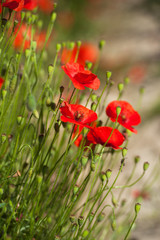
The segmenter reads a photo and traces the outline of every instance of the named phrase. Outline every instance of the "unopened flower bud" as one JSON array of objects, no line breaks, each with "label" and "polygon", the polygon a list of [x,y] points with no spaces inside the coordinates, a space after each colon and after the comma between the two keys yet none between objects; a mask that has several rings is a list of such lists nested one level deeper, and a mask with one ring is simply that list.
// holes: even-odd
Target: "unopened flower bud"
[{"label": "unopened flower bud", "polygon": [[73,42],[69,42],[68,44],[68,48],[71,50],[73,50],[73,49],[75,45],[75,43]]},{"label": "unopened flower bud", "polygon": [[118,106],[116,109],[116,113],[118,117],[119,116],[121,112],[121,107]]},{"label": "unopened flower bud", "polygon": [[111,78],[112,74],[112,72],[111,71],[107,71],[106,74],[107,80],[109,80]]},{"label": "unopened flower bud", "polygon": [[122,157],[124,158],[126,155],[128,150],[125,146],[122,150]]},{"label": "unopened flower bud", "polygon": [[64,90],[64,86],[61,86],[60,89],[60,93],[62,94]]},{"label": "unopened flower bud", "polygon": [[54,125],[55,132],[58,133],[59,132],[59,128],[60,128],[59,124],[56,122]]},{"label": "unopened flower bud", "polygon": [[35,110],[37,109],[33,110],[33,116],[38,119],[39,119],[39,114],[37,110]]},{"label": "unopened flower bud", "polygon": [[84,221],[84,217],[83,216],[79,216],[78,221],[79,226],[81,227],[83,225]]},{"label": "unopened flower bud", "polygon": [[51,22],[54,23],[56,19],[57,15],[54,11],[51,15]]},{"label": "unopened flower bud", "polygon": [[29,111],[33,111],[36,110],[36,101],[34,95],[30,93],[29,95],[28,93],[27,102],[27,107]]},{"label": "unopened flower bud", "polygon": [[27,59],[30,55],[31,53],[31,50],[30,49],[26,49],[25,52],[25,56]]},{"label": "unopened flower bud", "polygon": [[88,157],[84,156],[82,156],[81,161],[82,166],[85,166],[86,165],[88,161]]},{"label": "unopened flower bud", "polygon": [[25,12],[21,11],[21,21],[23,21],[25,16]]},{"label": "unopened flower bud", "polygon": [[119,83],[118,86],[119,93],[120,92],[122,92],[124,88],[124,84],[123,83]]},{"label": "unopened flower bud", "polygon": [[52,75],[52,74],[54,70],[54,68],[52,64],[51,63],[48,67],[48,72],[49,76]]},{"label": "unopened flower bud", "polygon": [[77,41],[77,46],[79,49],[81,45],[81,41],[79,41],[81,40]]},{"label": "unopened flower bud", "polygon": [[112,172],[113,171],[109,169],[106,171],[106,176],[108,180],[111,176]]},{"label": "unopened flower bud", "polygon": [[100,160],[100,156],[97,152],[94,156],[94,161],[95,163],[98,162],[99,158]]},{"label": "unopened flower bud", "polygon": [[61,48],[61,44],[59,43],[57,43],[56,46],[56,51],[57,53],[60,52]]},{"label": "unopened flower bud", "polygon": [[41,20],[40,19],[37,23],[38,28],[41,29],[42,29],[43,25],[43,21]]},{"label": "unopened flower bud", "polygon": [[91,105],[91,110],[94,111],[96,110],[97,105],[94,101]]},{"label": "unopened flower bud", "polygon": [[37,180],[38,184],[41,184],[43,177],[41,176],[37,176]]},{"label": "unopened flower bud", "polygon": [[105,182],[107,178],[105,173],[103,172],[101,172],[100,177],[103,184],[104,180]]},{"label": "unopened flower bud", "polygon": [[143,170],[146,171],[148,169],[149,165],[148,161],[147,163],[146,161],[143,166]]},{"label": "unopened flower bud", "polygon": [[95,164],[92,160],[91,165],[91,171],[95,171]]},{"label": "unopened flower bud", "polygon": [[86,238],[89,234],[89,231],[87,229],[83,231],[85,232],[82,233],[82,238]]},{"label": "unopened flower bud", "polygon": [[84,62],[86,63],[86,67],[89,71],[91,69],[93,64],[91,63],[93,62],[88,61]]},{"label": "unopened flower bud", "polygon": [[37,46],[37,42],[35,41],[31,41],[31,48],[34,52],[36,50]]},{"label": "unopened flower bud", "polygon": [[71,228],[72,232],[75,232],[77,230],[78,224],[77,223],[73,223]]},{"label": "unopened flower bud", "polygon": [[124,80],[124,82],[126,85],[129,84],[130,80],[129,77],[125,77]]},{"label": "unopened flower bud", "polygon": [[140,211],[141,207],[141,204],[140,203],[136,203],[135,206],[135,210],[136,214]]},{"label": "unopened flower bud", "polygon": [[51,106],[51,98],[49,96],[46,100],[46,106],[49,107]]},{"label": "unopened flower bud", "polygon": [[50,106],[53,111],[55,111],[56,107],[56,104],[53,102],[52,101]]},{"label": "unopened flower bud", "polygon": [[7,92],[4,88],[2,91],[2,99],[4,100],[6,96]]},{"label": "unopened flower bud", "polygon": [[115,231],[116,229],[116,221],[114,219],[111,223],[112,230]]},{"label": "unopened flower bud", "polygon": [[105,40],[101,40],[99,43],[99,49],[101,50],[104,46],[106,43],[106,41]]},{"label": "unopened flower bud", "polygon": [[22,116],[18,116],[17,119],[17,121],[18,125],[22,125],[23,121],[23,117]]},{"label": "unopened flower bud", "polygon": [[70,222],[72,223],[76,222],[76,218],[75,215],[70,215]]},{"label": "unopened flower bud", "polygon": [[73,189],[74,196],[76,193],[77,195],[77,193],[79,189],[78,185],[75,185]]},{"label": "unopened flower bud", "polygon": [[97,99],[97,95],[96,94],[92,94],[91,97],[91,98],[94,103]]},{"label": "unopened flower bud", "polygon": [[115,206],[113,207],[117,207],[117,201],[113,195],[112,198],[112,204]]},{"label": "unopened flower bud", "polygon": [[135,156],[134,161],[136,165],[140,160],[140,156]]}]

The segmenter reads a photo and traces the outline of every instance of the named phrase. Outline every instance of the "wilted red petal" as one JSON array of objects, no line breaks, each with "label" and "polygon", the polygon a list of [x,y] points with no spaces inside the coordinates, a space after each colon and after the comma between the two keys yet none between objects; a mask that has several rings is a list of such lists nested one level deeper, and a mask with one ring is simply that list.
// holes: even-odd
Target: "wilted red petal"
[{"label": "wilted red petal", "polygon": [[64,107],[63,105],[60,109],[61,115],[62,113],[61,120],[61,121],[74,123],[75,124],[79,125],[84,126],[88,124],[90,124],[94,121],[97,120],[97,114],[93,111],[81,105],[74,104],[70,104],[66,102],[64,102]]},{"label": "wilted red petal", "polygon": [[121,111],[118,117],[118,123],[119,123],[126,128],[135,133],[137,133],[137,129],[136,131],[132,126],[136,126],[137,125],[141,122],[141,118],[138,112],[136,112],[133,108],[128,102],[124,101],[113,101],[107,106],[106,111],[106,113],[111,119],[114,123],[116,121],[117,115],[116,111],[117,107],[121,107]]},{"label": "wilted red petal", "polygon": [[100,81],[95,74],[94,75],[91,71],[87,70],[84,69],[83,65],[76,63],[67,63],[67,64],[62,66],[62,68],[64,71],[69,77],[73,83],[73,84],[77,89],[82,90],[86,88],[84,87],[92,88],[90,89],[96,90],[98,89],[100,85]]},{"label": "wilted red petal", "polygon": [[105,127],[95,127],[91,129],[87,136],[87,139],[94,144],[99,144],[114,148],[115,149],[122,149],[118,146],[122,145],[125,139],[123,135],[116,129],[113,130],[113,128],[103,126]]}]

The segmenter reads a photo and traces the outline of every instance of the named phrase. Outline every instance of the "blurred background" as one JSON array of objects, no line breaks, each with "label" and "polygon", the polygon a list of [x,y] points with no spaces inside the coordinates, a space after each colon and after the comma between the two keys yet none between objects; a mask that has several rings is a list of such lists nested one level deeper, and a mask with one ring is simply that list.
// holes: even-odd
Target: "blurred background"
[{"label": "blurred background", "polygon": [[[134,186],[134,191],[140,191],[147,188],[147,197],[142,196],[143,200],[142,209],[138,218],[137,227],[132,234],[132,239],[143,240],[156,240],[160,239],[160,210],[159,206],[160,202],[159,179],[160,159],[160,71],[160,0],[100,0],[60,0],[57,6],[57,20],[55,30],[55,38],[57,42],[68,41],[74,41],[81,40],[83,44],[86,44],[86,49],[92,49],[88,53],[91,57],[93,62],[99,56],[99,66],[97,74],[102,81],[105,81],[105,75],[107,70],[112,71],[112,79],[116,84],[122,82],[125,77],[129,77],[130,83],[123,95],[123,100],[129,101],[140,113],[142,117],[142,122],[138,129],[138,134],[132,137],[128,147],[128,157],[126,163],[126,169],[130,169],[132,162],[132,158],[136,155],[140,156],[142,165],[147,160],[150,164],[150,168],[141,182]],[[111,92],[108,101],[116,99],[119,93],[116,86]],[[97,55],[100,40],[106,41],[100,56]],[[142,170],[140,167],[137,173],[137,179]],[[65,53],[64,55],[64,63],[65,61]],[[132,198],[134,196],[127,196]]]}]

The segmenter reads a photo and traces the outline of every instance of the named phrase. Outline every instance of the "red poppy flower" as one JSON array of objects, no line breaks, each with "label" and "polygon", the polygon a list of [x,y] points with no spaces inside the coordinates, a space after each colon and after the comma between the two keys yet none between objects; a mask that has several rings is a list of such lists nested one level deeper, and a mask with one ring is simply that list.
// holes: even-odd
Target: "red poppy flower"
[{"label": "red poppy flower", "polygon": [[93,121],[97,120],[97,114],[93,111],[81,105],[74,104],[70,104],[66,102],[64,102],[64,106],[60,107],[60,111],[62,115],[61,117],[61,121],[65,122],[69,122],[73,123],[77,125],[84,126],[82,127],[89,125],[87,124],[91,124]]},{"label": "red poppy flower", "polygon": [[116,111],[117,107],[121,107],[121,111],[118,117],[118,123],[119,123],[124,127],[135,133],[137,133],[137,129],[136,131],[132,126],[137,125],[141,122],[141,118],[139,114],[133,108],[128,102],[124,101],[113,101],[107,106],[106,111],[106,113],[111,119],[114,123],[116,121],[117,115]]},{"label": "red poppy flower", "polygon": [[0,90],[4,82],[3,78],[0,77]]},{"label": "red poppy flower", "polygon": [[[125,139],[123,135],[116,129],[112,130],[114,129],[110,127],[104,127],[106,126],[101,127],[97,127],[91,128],[91,129],[87,135],[87,140],[94,144],[99,144],[104,145],[108,147],[111,147],[115,149],[121,149],[120,145],[122,145]],[[112,131],[112,135],[111,133]]]},{"label": "red poppy flower", "polygon": [[148,192],[144,191],[134,190],[132,193],[134,198],[137,199],[137,198],[141,198],[145,200],[149,199],[150,197]]},{"label": "red poppy flower", "polygon": [[[94,45],[90,43],[82,43],[80,47],[78,56],[77,63],[82,64],[84,67],[86,62],[87,61],[91,61],[89,62],[95,63],[98,58],[98,48]],[[78,49],[76,45],[73,50],[72,50],[65,48],[63,49],[61,57],[61,62],[64,64],[69,63],[73,63],[75,60],[76,54]]]},{"label": "red poppy flower", "polygon": [[[23,24],[22,25],[20,29],[18,29],[18,32],[13,44],[13,46],[17,49],[21,48],[22,46],[25,35],[26,35],[26,39],[24,45],[24,49],[30,48],[31,40],[31,27],[28,27],[27,29],[27,25]],[[37,42],[37,48],[40,49],[42,48],[45,40],[46,34],[45,32],[39,32],[41,33],[35,32],[33,40]],[[16,35],[16,30],[15,33]]]},{"label": "red poppy flower", "polygon": [[90,71],[89,70],[85,70],[83,65],[76,63],[67,63],[67,64],[62,66],[62,68],[64,71],[69,77],[73,83],[74,87],[80,90],[84,90],[86,86],[87,87],[90,88],[94,90],[96,90],[98,89],[100,85],[100,81],[95,74],[94,74]]},{"label": "red poppy flower", "polygon": [[23,9],[33,10],[36,6],[37,8],[37,0],[7,0],[3,3],[3,7],[6,7],[12,10],[17,11],[21,11]]},{"label": "red poppy flower", "polygon": [[38,6],[42,11],[46,13],[51,13],[49,12],[53,11],[53,0],[51,3],[51,0],[38,0]]}]

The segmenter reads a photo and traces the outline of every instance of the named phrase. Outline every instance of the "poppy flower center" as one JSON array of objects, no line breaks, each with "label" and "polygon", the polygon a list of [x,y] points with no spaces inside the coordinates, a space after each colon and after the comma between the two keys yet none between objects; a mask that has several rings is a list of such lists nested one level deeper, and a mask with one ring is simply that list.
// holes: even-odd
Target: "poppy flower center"
[{"label": "poppy flower center", "polygon": [[123,115],[121,115],[122,121],[124,124],[126,121],[126,117],[123,113]]},{"label": "poppy flower center", "polygon": [[76,111],[74,114],[74,119],[77,121],[82,121],[84,114],[80,112]]}]

